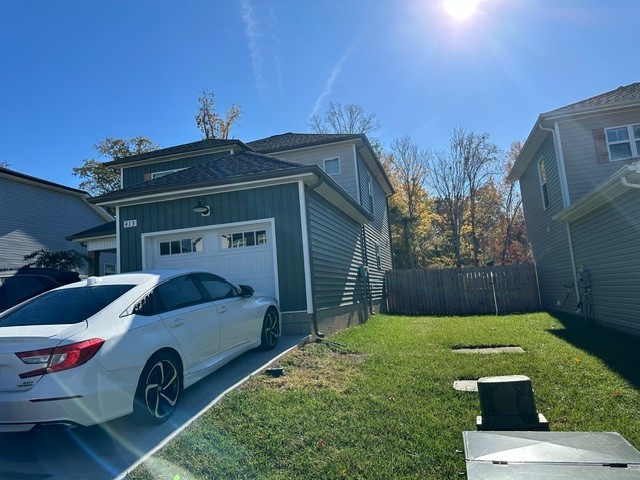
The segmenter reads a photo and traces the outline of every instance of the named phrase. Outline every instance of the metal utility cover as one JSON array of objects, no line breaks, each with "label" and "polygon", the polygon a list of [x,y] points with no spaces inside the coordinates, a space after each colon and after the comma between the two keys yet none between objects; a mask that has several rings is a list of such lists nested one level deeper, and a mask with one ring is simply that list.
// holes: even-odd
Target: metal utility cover
[{"label": "metal utility cover", "polygon": [[553,432],[495,431],[489,432],[469,431],[463,433],[465,456],[467,463],[467,476],[470,480],[546,478],[553,479],[640,479],[640,452],[618,433],[610,432]]}]

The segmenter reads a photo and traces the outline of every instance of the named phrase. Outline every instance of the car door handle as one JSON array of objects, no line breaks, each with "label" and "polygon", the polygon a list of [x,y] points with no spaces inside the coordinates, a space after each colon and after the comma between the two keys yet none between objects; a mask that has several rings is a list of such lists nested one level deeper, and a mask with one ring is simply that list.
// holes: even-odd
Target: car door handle
[{"label": "car door handle", "polygon": [[184,320],[182,319],[178,319],[174,321],[170,323],[169,322],[169,327],[174,328],[181,326],[184,322]]},{"label": "car door handle", "polygon": [[225,306],[218,306],[217,310],[219,314],[220,313],[223,313],[227,311],[227,307]]}]

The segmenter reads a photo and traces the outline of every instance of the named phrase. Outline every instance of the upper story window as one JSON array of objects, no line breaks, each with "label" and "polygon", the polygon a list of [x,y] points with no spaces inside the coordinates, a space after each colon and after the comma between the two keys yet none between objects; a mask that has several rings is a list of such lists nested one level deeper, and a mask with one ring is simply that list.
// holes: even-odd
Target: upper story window
[{"label": "upper story window", "polygon": [[327,174],[332,175],[336,175],[341,173],[340,160],[340,159],[336,157],[336,158],[325,159],[324,162],[324,170]]},{"label": "upper story window", "polygon": [[542,157],[538,162],[538,169],[542,200],[543,202],[543,209],[547,209],[550,204],[548,190],[547,176],[545,166],[544,158]]},{"label": "upper story window", "polygon": [[626,159],[640,156],[640,124],[636,124],[610,128],[606,129],[606,136],[610,159],[613,161]]}]

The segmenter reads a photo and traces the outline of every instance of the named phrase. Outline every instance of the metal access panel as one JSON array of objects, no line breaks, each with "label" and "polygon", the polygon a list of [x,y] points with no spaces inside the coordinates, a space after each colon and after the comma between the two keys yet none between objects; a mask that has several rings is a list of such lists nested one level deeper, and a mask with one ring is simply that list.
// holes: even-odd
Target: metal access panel
[{"label": "metal access panel", "polygon": [[574,479],[578,480],[603,479],[640,479],[640,452],[618,433],[610,432],[576,432],[502,431],[463,431],[463,438],[467,468],[467,478],[471,480],[498,479]]}]

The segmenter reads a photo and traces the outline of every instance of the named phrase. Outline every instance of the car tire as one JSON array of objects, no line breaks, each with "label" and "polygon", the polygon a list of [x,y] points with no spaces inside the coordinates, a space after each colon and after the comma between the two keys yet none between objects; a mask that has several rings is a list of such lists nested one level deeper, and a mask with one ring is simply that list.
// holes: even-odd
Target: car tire
[{"label": "car tire", "polygon": [[270,350],[276,347],[279,339],[280,329],[280,323],[277,311],[273,308],[269,308],[265,314],[263,321],[261,336],[261,341],[260,350]]},{"label": "car tire", "polygon": [[156,425],[165,422],[175,410],[182,388],[182,369],[181,364],[174,355],[167,353],[159,353],[150,358],[142,372],[138,384],[134,400],[134,417],[139,424]]}]

